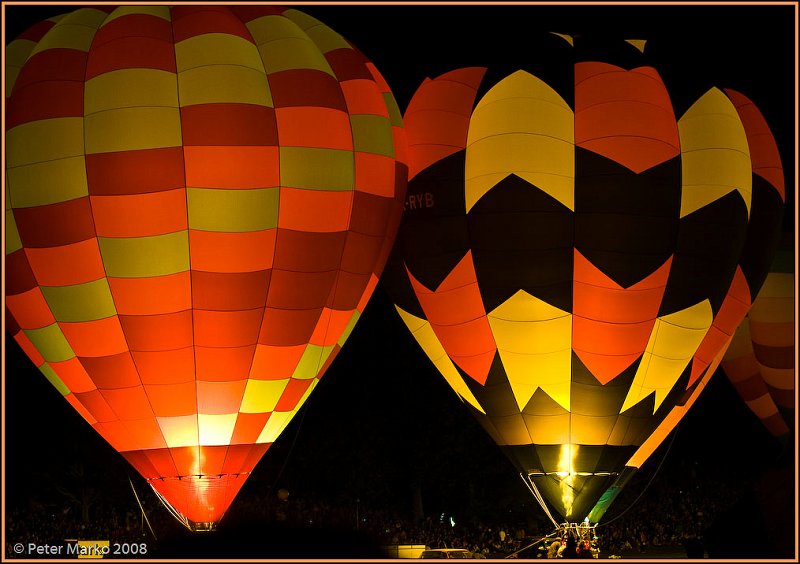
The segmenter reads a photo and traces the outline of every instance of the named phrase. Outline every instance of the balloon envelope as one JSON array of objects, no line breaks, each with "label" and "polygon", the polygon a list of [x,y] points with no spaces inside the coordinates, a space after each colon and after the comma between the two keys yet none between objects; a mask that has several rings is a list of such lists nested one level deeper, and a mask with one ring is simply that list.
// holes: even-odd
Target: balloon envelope
[{"label": "balloon envelope", "polygon": [[582,521],[605,492],[624,477],[634,455],[643,461],[656,446],[645,442],[668,416],[679,419],[687,402],[706,376],[750,305],[752,292],[761,285],[775,241],[784,197],[783,178],[775,144],[759,112],[742,94],[710,88],[681,116],[675,115],[668,87],[655,68],[641,62],[640,44],[629,44],[625,66],[603,59],[583,58],[554,71],[552,67],[574,48],[554,35],[552,51],[532,57],[531,68],[461,68],[422,83],[403,115],[409,142],[410,181],[403,222],[383,279],[405,324],[469,410],[564,519]]},{"label": "balloon envelope", "polygon": [[399,224],[406,178],[405,141],[400,113],[385,81],[364,55],[333,30],[301,11],[270,6],[135,6],[82,8],[40,23],[8,46],[6,120],[7,189],[6,298],[8,329],[20,346],[73,407],[142,474],[191,527],[209,528],[221,517],[255,465],[306,400],[352,330],[377,282]]}]

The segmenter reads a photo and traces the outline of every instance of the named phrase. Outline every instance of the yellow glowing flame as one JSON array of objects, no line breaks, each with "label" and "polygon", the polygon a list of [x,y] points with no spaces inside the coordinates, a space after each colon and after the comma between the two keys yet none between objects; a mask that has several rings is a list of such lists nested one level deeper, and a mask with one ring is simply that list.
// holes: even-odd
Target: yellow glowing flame
[{"label": "yellow glowing flame", "polygon": [[574,462],[577,455],[578,445],[565,444],[561,446],[556,475],[562,478],[559,485],[562,493],[561,500],[566,512],[565,518],[571,516],[574,499],[574,491],[573,486],[576,475],[574,471]]}]

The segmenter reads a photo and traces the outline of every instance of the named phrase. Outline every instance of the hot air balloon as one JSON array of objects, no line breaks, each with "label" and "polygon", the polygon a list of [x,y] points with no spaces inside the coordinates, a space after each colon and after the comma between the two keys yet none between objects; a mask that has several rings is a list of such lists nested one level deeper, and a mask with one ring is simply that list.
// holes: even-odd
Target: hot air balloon
[{"label": "hot air balloon", "polygon": [[793,244],[778,249],[767,278],[747,315],[738,328],[722,360],[722,369],[747,405],[773,436],[788,438],[793,425],[796,396],[795,387],[796,372],[795,357],[795,289]]},{"label": "hot air balloon", "polygon": [[141,474],[189,529],[213,529],[258,461],[304,403],[348,337],[377,284],[399,224],[406,178],[405,141],[400,114],[389,88],[374,65],[343,37],[304,12],[273,6],[134,6],[81,8],[37,25],[8,46],[6,133],[6,300],[8,332],[60,393]]},{"label": "hot air balloon", "polygon": [[403,114],[409,142],[409,183],[404,219],[382,280],[406,326],[464,404],[509,457],[554,523],[553,511],[568,523],[597,523],[618,490],[680,419],[721,360],[721,354],[763,282],[777,239],[784,197],[782,170],[775,143],[764,120],[752,102],[738,92],[709,88],[680,116],[676,116],[668,87],[656,68],[642,62],[644,42],[632,41],[603,58],[590,37],[578,55],[579,38],[553,35],[531,46],[529,67],[466,67],[423,81]]}]

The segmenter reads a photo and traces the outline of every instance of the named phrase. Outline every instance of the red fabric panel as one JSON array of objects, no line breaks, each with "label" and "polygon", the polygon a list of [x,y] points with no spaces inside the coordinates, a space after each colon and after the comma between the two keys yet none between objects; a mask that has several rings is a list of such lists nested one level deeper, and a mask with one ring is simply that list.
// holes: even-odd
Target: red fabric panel
[{"label": "red fabric panel", "polygon": [[330,292],[336,279],[336,271],[322,272],[294,272],[279,270],[273,270],[267,303],[267,307],[295,310],[304,310],[320,308],[327,304]]},{"label": "red fabric panel", "polygon": [[[301,272],[320,272],[340,269],[342,253],[348,233],[343,232],[319,233],[281,229],[277,237],[277,243],[273,265],[275,269],[279,270]],[[283,201],[282,203],[281,214],[283,214]]]},{"label": "red fabric panel", "polygon": [[119,419],[124,421],[145,419],[153,417],[153,411],[144,389],[142,386],[129,388],[100,390],[103,396],[117,415]]},{"label": "red fabric panel", "polygon": [[309,339],[313,332],[322,310],[321,306],[304,310],[270,308],[266,308],[262,325],[259,334],[258,343],[262,344],[282,347],[307,344]]},{"label": "red fabric panel", "polygon": [[270,278],[270,270],[263,270],[254,272],[234,273],[217,273],[192,271],[191,276],[193,307],[198,309],[228,311],[252,309],[264,307]]},{"label": "red fabric panel", "polygon": [[195,346],[196,370],[196,377],[198,381],[219,382],[228,382],[248,378],[256,347],[254,344],[240,347],[205,347]]},{"label": "red fabric panel", "polygon": [[142,382],[146,384],[162,384],[194,381],[195,375],[195,361],[194,350],[191,346],[175,350],[157,351],[150,352],[138,351],[131,352]]},{"label": "red fabric panel", "polygon": [[162,148],[92,154],[86,156],[87,176],[90,195],[115,195],[157,192],[185,187],[185,169],[182,146]]},{"label": "red fabric panel", "polygon": [[193,346],[192,331],[192,311],[183,311],[181,312],[158,315],[123,315],[119,316],[128,343],[132,351],[156,351],[171,350]]},{"label": "red fabric panel", "polygon": [[274,109],[250,104],[230,103],[215,103],[189,106],[180,108],[183,143],[187,146],[200,145],[223,146],[227,145],[242,146],[278,146],[277,126]]},{"label": "red fabric panel", "polygon": [[[270,413],[239,413],[234,429],[231,440],[231,445],[238,445],[240,444],[248,446],[257,440],[269,417]],[[236,461],[236,463],[231,463],[234,467],[241,468],[241,461]],[[236,453],[242,453],[239,449]]]},{"label": "red fabric panel", "polygon": [[94,383],[99,388],[120,388],[136,386],[141,383],[137,370],[130,352],[126,351],[115,355],[95,357],[81,357],[80,362]]},{"label": "red fabric panel", "polygon": [[280,412],[285,412],[293,410],[312,382],[312,379],[291,379],[283,393],[274,410]]},{"label": "red fabric panel", "polygon": [[272,73],[268,77],[275,109],[284,107],[297,106],[323,107],[337,109],[346,112],[346,104],[339,83],[335,78],[324,72],[311,69],[293,69]]},{"label": "red fabric panel", "polygon": [[176,43],[192,37],[209,33],[220,33],[238,36],[252,42],[252,37],[245,25],[225,6],[218,6],[204,5],[200,6],[184,5],[178,5],[171,8],[174,39]]},{"label": "red fabric panel", "polygon": [[222,311],[194,310],[194,341],[197,346],[206,347],[242,347],[256,344],[264,312],[263,307],[251,310],[235,311]]},{"label": "red fabric panel", "polygon": [[161,18],[145,14],[127,14],[110,21],[100,28],[94,38],[87,65],[86,81],[104,73],[127,68],[147,68],[164,70],[172,73],[176,72],[171,23]]},{"label": "red fabric panel", "polygon": [[6,306],[13,312],[17,325],[23,329],[37,329],[45,327],[54,323],[55,319],[42,293],[40,288],[36,287],[20,294],[6,296]]},{"label": "red fabric panel", "polygon": [[22,242],[24,247],[51,247],[71,244],[95,237],[94,223],[88,196],[63,202],[35,207],[14,209],[14,215]]}]

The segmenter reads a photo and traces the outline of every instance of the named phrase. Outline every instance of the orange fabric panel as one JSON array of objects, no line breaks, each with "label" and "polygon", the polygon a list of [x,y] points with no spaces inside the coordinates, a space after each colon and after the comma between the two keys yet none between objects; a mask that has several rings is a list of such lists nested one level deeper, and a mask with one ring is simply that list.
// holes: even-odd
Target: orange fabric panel
[{"label": "orange fabric panel", "polygon": [[120,315],[153,315],[163,313],[173,313],[191,309],[191,299],[192,293],[190,273],[187,271],[163,276],[140,278],[108,278],[109,285],[117,311]]},{"label": "orange fabric panel", "polygon": [[125,459],[146,479],[158,477],[158,473],[143,450],[137,450],[122,452]]},{"label": "orange fabric panel", "polygon": [[201,472],[205,475],[221,475],[229,446],[215,445],[213,446],[200,446],[199,450],[201,462]]},{"label": "orange fabric panel", "polygon": [[711,364],[724,345],[730,340],[731,336],[720,330],[717,326],[712,324],[694,355],[692,362],[692,367],[690,377],[686,387],[687,389],[691,387],[697,379],[701,377],[706,368]]},{"label": "orange fabric panel", "polygon": [[194,310],[194,336],[196,345],[207,347],[240,347],[256,344],[264,312],[263,307],[251,310],[237,311],[222,311]]},{"label": "orange fabric panel", "polygon": [[193,346],[192,319],[192,310],[159,315],[119,315],[131,351],[150,351],[171,350]]},{"label": "orange fabric panel", "polygon": [[258,438],[269,418],[270,413],[239,413],[236,422],[230,443],[231,445],[240,444],[248,445],[254,443]]},{"label": "orange fabric panel", "polygon": [[71,392],[87,392],[95,389],[99,387],[92,379],[89,375],[79,359],[76,357],[60,362],[50,362],[49,364]]},{"label": "orange fabric panel", "polygon": [[370,153],[356,152],[355,157],[355,190],[383,197],[393,198],[395,191],[395,163],[393,159],[380,155]]},{"label": "orange fabric panel", "polygon": [[334,286],[337,276],[337,271],[317,272],[293,272],[281,270],[273,270],[267,302],[268,308],[277,308],[293,310],[301,310],[320,309],[328,304],[330,293]]},{"label": "orange fabric panel", "polygon": [[484,384],[493,359],[496,346],[481,297],[471,253],[469,251],[433,292],[424,286],[407,270],[411,284],[423,310],[437,337],[454,362],[478,382]]},{"label": "orange fabric panel", "polygon": [[256,344],[240,347],[195,347],[196,375],[198,380],[213,382],[230,382],[247,378],[253,361]]},{"label": "orange fabric panel", "polygon": [[144,451],[150,462],[157,472],[157,476],[160,477],[177,476],[178,472],[171,454],[170,450],[164,447],[153,450]]},{"label": "orange fabric panel", "polygon": [[389,117],[385,101],[380,92],[372,81],[364,79],[354,79],[341,82],[342,92],[344,96],[349,114],[360,114],[379,115],[385,117]]},{"label": "orange fabric panel", "polygon": [[270,277],[270,271],[265,270],[251,272],[235,273],[223,273],[192,271],[191,276],[191,291],[193,307],[198,309],[227,311],[263,308],[265,304]]},{"label": "orange fabric panel", "polygon": [[645,350],[655,323],[655,318],[639,323],[606,323],[573,315],[573,350],[596,379],[602,384],[606,384],[617,376],[635,361]]},{"label": "orange fabric panel", "polygon": [[795,343],[794,338],[794,323],[790,322],[782,323],[758,322],[750,318],[750,330],[753,341],[761,345],[776,347],[793,347]]},{"label": "orange fabric panel", "polygon": [[137,237],[161,235],[188,229],[188,220],[185,189],[178,189],[140,194],[95,196],[90,197],[97,234],[102,237]]},{"label": "orange fabric panel", "polygon": [[103,319],[84,322],[60,322],[59,326],[76,355],[82,357],[108,356],[127,351],[127,342],[119,319],[116,315]]},{"label": "orange fabric panel", "polygon": [[275,240],[277,229],[270,229],[256,232],[230,233],[208,232],[193,230],[189,231],[191,265],[194,270],[214,272],[246,272],[264,270],[272,268]]},{"label": "orange fabric panel", "polygon": [[305,379],[301,380],[297,379],[291,379],[289,382],[275,408],[275,411],[282,412],[290,411],[294,409],[300,399],[309,387],[313,379]]},{"label": "orange fabric panel", "polygon": [[131,388],[100,390],[109,405],[122,421],[145,419],[153,416],[153,410],[143,387],[137,386]]},{"label": "orange fabric panel", "polygon": [[575,65],[575,144],[611,159],[636,172],[640,172],[673,158],[681,152],[677,124],[668,92],[657,72],[649,67],[641,67],[628,71],[610,64],[594,62],[580,62]]},{"label": "orange fabric panel", "polygon": [[98,422],[93,427],[113,448],[119,452],[129,451],[134,449],[141,448],[141,445],[137,445],[134,439],[128,433],[125,423],[119,420],[113,420],[115,421]]},{"label": "orange fabric panel", "polygon": [[25,252],[38,283],[43,286],[64,286],[80,284],[104,278],[105,272],[96,237],[86,240],[58,247],[26,248]]},{"label": "orange fabric panel", "polygon": [[353,310],[346,311],[334,310],[327,308],[323,308],[322,313],[315,329],[309,341],[311,344],[323,346],[327,346],[335,344],[344,331],[353,314]]},{"label": "orange fabric panel", "polygon": [[195,362],[194,349],[190,347],[180,349],[161,351],[132,351],[132,355],[142,382],[146,384],[164,384],[194,381],[195,375]]},{"label": "orange fabric panel", "polygon": [[201,474],[202,470],[199,446],[188,446],[171,448],[169,450],[177,470],[178,476],[184,476]]},{"label": "orange fabric panel", "polygon": [[229,445],[222,473],[233,473],[248,472],[252,471],[255,465],[250,462],[253,460],[258,461],[268,449],[271,444],[258,444],[236,445]]},{"label": "orange fabric panel", "polygon": [[280,146],[327,148],[353,151],[353,137],[349,117],[347,113],[330,108],[303,106],[281,107],[275,110]]},{"label": "orange fabric panel", "polygon": [[291,377],[300,360],[306,348],[305,344],[290,346],[271,346],[259,344],[257,345],[250,372],[249,377],[254,379],[263,380],[281,380]]},{"label": "orange fabric panel", "polygon": [[360,312],[364,313],[363,312],[378,283],[379,279],[374,273],[369,276],[369,280],[366,287],[363,292],[361,298],[355,308]]},{"label": "orange fabric panel", "polygon": [[197,412],[197,398],[195,381],[172,384],[145,384],[144,387],[152,409],[156,417],[171,417],[192,415]]},{"label": "orange fabric panel", "polygon": [[280,211],[278,219],[278,227],[300,231],[319,232],[332,232],[345,231],[349,228],[351,210],[353,205],[353,191],[340,191],[310,190],[280,187]]},{"label": "orange fabric panel", "polygon": [[220,382],[215,382],[197,381],[197,410],[199,414],[205,414],[210,415],[235,413],[239,411],[247,382],[247,378],[239,380]]},{"label": "orange fabric panel", "polygon": [[111,408],[99,390],[93,390],[85,393],[74,393],[76,399],[81,402],[97,422],[102,422],[113,421],[118,420],[118,417]]},{"label": "orange fabric panel", "polygon": [[246,189],[276,187],[280,185],[279,162],[279,151],[277,146],[185,146],[183,150],[186,164],[186,187],[198,188]]},{"label": "orange fabric panel", "polygon": [[30,290],[19,294],[6,296],[6,306],[13,312],[15,320],[21,329],[38,329],[55,323],[55,319],[39,287],[35,287]]},{"label": "orange fabric panel", "polygon": [[37,367],[41,366],[45,361],[44,359],[27,336],[21,330],[17,333],[13,335],[14,339],[25,353]]},{"label": "orange fabric panel", "polygon": [[73,393],[68,394],[64,397],[72,406],[89,424],[94,425],[97,423],[95,419],[87,409],[80,402]]},{"label": "orange fabric panel", "polygon": [[744,126],[748,142],[753,172],[768,181],[780,194],[781,198],[785,203],[785,191],[784,176],[779,151],[775,140],[765,119],[760,111],[751,100],[739,92],[729,89],[724,89],[726,94],[734,105]]},{"label": "orange fabric panel", "polygon": [[98,388],[122,388],[135,386],[141,384],[138,372],[130,352],[126,351],[120,354],[100,357],[83,357],[79,360],[88,374]]},{"label": "orange fabric panel", "polygon": [[[465,148],[470,118],[479,86],[487,69],[479,67],[455,70],[444,74],[433,80],[426,80],[418,89],[409,103],[403,118],[406,129],[408,149],[409,181],[419,172],[445,157]],[[432,114],[451,116],[434,118]]]}]

